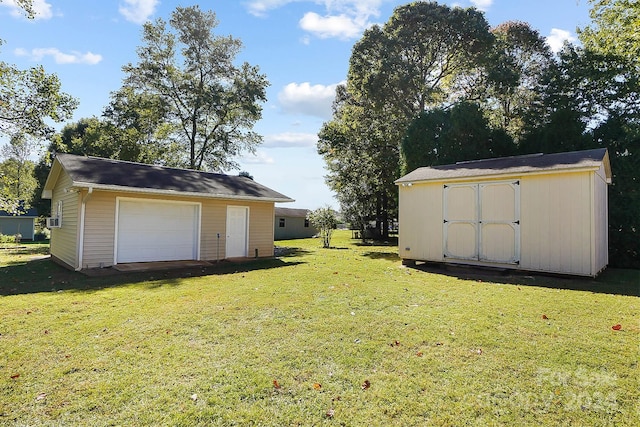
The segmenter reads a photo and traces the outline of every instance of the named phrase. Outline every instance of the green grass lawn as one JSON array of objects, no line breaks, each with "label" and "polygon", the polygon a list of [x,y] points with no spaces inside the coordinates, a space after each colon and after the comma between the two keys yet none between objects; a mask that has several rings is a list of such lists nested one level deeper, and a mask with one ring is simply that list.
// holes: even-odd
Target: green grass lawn
[{"label": "green grass lawn", "polygon": [[291,250],[277,259],[188,270],[88,277],[65,270],[36,256],[46,251],[46,244],[0,251],[0,425],[93,426],[130,425],[212,426],[255,425],[438,426],[487,425],[640,426],[639,317],[639,271],[609,270],[596,280],[494,273],[423,266],[402,268],[395,246],[366,245],[350,240],[347,232],[336,233],[332,249],[322,249],[317,239],[277,242]]}]

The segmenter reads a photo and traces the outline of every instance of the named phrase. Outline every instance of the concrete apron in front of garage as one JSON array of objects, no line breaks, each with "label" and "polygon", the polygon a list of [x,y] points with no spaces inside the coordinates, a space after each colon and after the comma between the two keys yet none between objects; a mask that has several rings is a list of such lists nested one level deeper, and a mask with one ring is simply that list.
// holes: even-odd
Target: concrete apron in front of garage
[{"label": "concrete apron in front of garage", "polygon": [[91,277],[117,274],[121,273],[155,271],[173,270],[203,267],[209,267],[214,266],[223,262],[243,262],[256,259],[254,258],[233,258],[217,262],[200,261],[196,260],[170,261],[148,262],[127,263],[119,264],[105,268],[98,268],[84,269],[79,272]]}]

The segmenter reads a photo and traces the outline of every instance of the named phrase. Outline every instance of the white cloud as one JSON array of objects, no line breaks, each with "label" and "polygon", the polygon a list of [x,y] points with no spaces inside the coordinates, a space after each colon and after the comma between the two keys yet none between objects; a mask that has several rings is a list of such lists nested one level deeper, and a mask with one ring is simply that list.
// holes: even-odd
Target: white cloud
[{"label": "white cloud", "polygon": [[124,0],[125,5],[119,6],[119,12],[129,21],[138,24],[144,24],[154,12],[160,0]]},{"label": "white cloud", "polygon": [[254,154],[245,155],[240,158],[241,162],[245,164],[273,164],[275,163],[274,159],[263,151],[259,150]]},{"label": "white cloud", "polygon": [[372,25],[371,19],[380,15],[380,6],[385,0],[251,0],[246,3],[248,11],[257,16],[265,16],[269,10],[278,8],[294,2],[304,2],[319,5],[323,8],[325,13],[321,14],[309,11],[303,15],[299,22],[302,29],[323,38],[335,37],[342,38],[357,38],[363,30]]},{"label": "white cloud", "polygon": [[364,28],[363,24],[355,21],[354,19],[343,14],[335,16],[321,16],[313,12],[307,12],[299,22],[301,28],[304,30],[314,34],[321,38],[330,38],[334,37],[346,39],[353,38],[357,38]]},{"label": "white cloud", "polygon": [[246,6],[249,12],[250,13],[256,16],[265,16],[269,10],[275,9],[281,7],[285,5],[300,0],[250,0],[252,1],[246,2]]},{"label": "white cloud", "polygon": [[83,53],[73,51],[70,53],[64,53],[56,48],[40,48],[32,49],[30,52],[24,49],[19,48],[14,50],[14,53],[19,56],[27,56],[34,61],[41,61],[44,57],[48,56],[52,57],[57,64],[85,64],[94,65],[102,61],[102,56],[91,52]]},{"label": "white cloud", "polygon": [[265,135],[263,146],[270,148],[294,148],[315,147],[318,139],[317,134],[289,132],[284,133]]},{"label": "white cloud", "polygon": [[571,32],[565,30],[553,28],[551,31],[550,35],[546,37],[546,42],[550,47],[552,51],[557,53],[561,50],[563,45],[566,40],[572,43],[577,40],[575,36],[573,36]]},{"label": "white cloud", "polygon": [[[47,20],[53,18],[52,6],[44,0],[33,0],[32,5],[34,12],[34,20]],[[0,6],[4,6],[11,9],[10,14],[15,17],[26,17],[24,10],[18,6],[14,0],[0,0]]]},{"label": "white cloud", "polygon": [[493,2],[493,0],[470,0],[473,5],[478,9],[482,11],[486,11],[492,6]]},{"label": "white cloud", "polygon": [[285,86],[283,90],[277,95],[284,112],[292,114],[301,114],[315,116],[325,119],[330,118],[332,113],[331,109],[335,96],[335,91],[338,84],[326,85],[317,84],[312,86],[308,81],[300,84],[296,83],[291,83]]}]

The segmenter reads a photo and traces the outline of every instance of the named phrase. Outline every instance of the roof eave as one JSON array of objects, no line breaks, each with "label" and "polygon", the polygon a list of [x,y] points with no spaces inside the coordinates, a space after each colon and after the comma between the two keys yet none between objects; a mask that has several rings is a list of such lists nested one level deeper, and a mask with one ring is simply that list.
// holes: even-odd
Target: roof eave
[{"label": "roof eave", "polygon": [[404,183],[425,183],[432,182],[455,181],[461,181],[476,180],[479,178],[496,179],[526,176],[545,175],[551,173],[591,172],[599,170],[599,166],[593,166],[589,167],[581,166],[582,167],[577,167],[557,169],[546,169],[534,171],[516,171],[492,174],[481,174],[461,176],[429,178],[425,179],[415,178],[413,179],[409,177],[410,174],[393,181],[396,185],[400,185]]},{"label": "roof eave", "polygon": [[138,194],[143,194],[162,195],[180,197],[192,197],[212,199],[224,199],[267,202],[288,203],[296,200],[286,197],[281,198],[275,197],[246,196],[223,194],[191,192],[186,192],[171,190],[154,189],[122,186],[99,184],[73,181],[72,187],[80,189],[89,188],[96,190],[122,192]]}]

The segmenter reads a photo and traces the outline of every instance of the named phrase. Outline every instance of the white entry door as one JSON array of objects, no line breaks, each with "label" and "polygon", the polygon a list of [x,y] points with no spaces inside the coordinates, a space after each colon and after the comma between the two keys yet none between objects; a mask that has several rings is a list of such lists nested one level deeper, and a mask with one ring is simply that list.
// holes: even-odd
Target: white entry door
[{"label": "white entry door", "polygon": [[199,204],[151,200],[129,199],[119,199],[118,204],[116,238],[117,238],[115,263],[185,260],[198,259],[199,239]]},{"label": "white entry door", "polygon": [[227,209],[226,234],[226,258],[245,257],[248,255],[247,249],[248,243],[248,207],[232,206],[228,206]]}]

